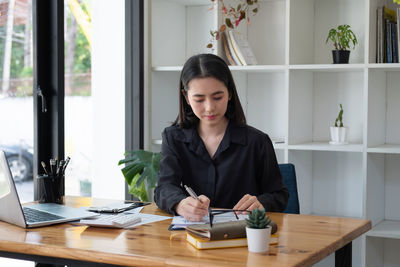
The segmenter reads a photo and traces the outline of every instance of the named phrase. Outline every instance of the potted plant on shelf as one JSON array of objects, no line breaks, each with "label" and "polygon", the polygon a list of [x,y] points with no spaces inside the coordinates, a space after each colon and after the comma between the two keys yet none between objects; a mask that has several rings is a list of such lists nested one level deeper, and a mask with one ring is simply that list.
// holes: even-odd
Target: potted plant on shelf
[{"label": "potted plant on shelf", "polygon": [[133,151],[127,151],[125,154],[126,158],[119,161],[117,165],[126,164],[121,170],[128,185],[129,193],[137,197],[142,201],[153,201],[153,190],[156,186],[157,182],[157,177],[159,169],[160,155],[161,154],[148,151],[140,150]]},{"label": "potted plant on shelf", "polygon": [[349,25],[343,24],[345,25],[340,25],[336,28],[330,29],[328,36],[326,40],[326,44],[330,40],[332,41],[335,48],[335,50],[332,50],[333,60],[333,64],[347,63],[349,62],[350,48],[350,43],[353,43],[353,50],[358,42],[355,35],[351,29]]},{"label": "potted plant on shelf", "polygon": [[330,129],[331,141],[328,143],[336,145],[348,144],[347,139],[348,132],[348,128],[343,126],[343,108],[341,103],[340,106],[340,110],[338,115],[336,119],[335,120],[334,126],[331,126]]},{"label": "potted plant on shelf", "polygon": [[265,216],[265,210],[256,208],[257,209],[252,210],[246,220],[247,224],[246,228],[246,232],[248,247],[249,252],[262,253],[268,251],[271,235],[271,231],[272,227],[270,226],[271,222],[269,216]]}]

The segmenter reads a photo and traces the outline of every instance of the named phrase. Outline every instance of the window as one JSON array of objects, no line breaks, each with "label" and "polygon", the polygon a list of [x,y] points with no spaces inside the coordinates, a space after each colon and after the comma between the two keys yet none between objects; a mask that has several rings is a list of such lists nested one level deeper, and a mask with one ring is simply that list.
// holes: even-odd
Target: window
[{"label": "window", "polygon": [[0,82],[0,129],[0,149],[5,151],[21,200],[24,201],[33,201],[33,99],[33,82],[32,73],[33,67],[32,18],[32,4],[31,0],[2,0],[0,4]]},{"label": "window", "polygon": [[125,139],[124,135],[125,113],[125,52],[124,37],[125,33],[124,6],[124,0],[94,0],[65,0],[65,23],[64,27],[65,45],[65,157],[70,156],[71,160],[66,173],[65,191],[67,195],[76,195],[120,199],[124,199],[124,179],[117,162],[123,158]]}]

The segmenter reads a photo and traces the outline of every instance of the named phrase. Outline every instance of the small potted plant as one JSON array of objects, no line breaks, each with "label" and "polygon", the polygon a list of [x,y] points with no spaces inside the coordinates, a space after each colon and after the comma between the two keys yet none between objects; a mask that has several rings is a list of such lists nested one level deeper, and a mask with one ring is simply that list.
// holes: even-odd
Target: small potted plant
[{"label": "small potted plant", "polygon": [[341,103],[340,106],[340,110],[338,115],[335,121],[334,126],[331,126],[330,129],[331,141],[328,143],[336,145],[348,144],[347,140],[348,128],[343,126],[343,108]]},{"label": "small potted plant", "polygon": [[330,40],[332,41],[334,46],[335,50],[332,50],[333,59],[333,63],[336,64],[347,63],[349,62],[350,48],[350,43],[354,44],[353,45],[353,50],[358,42],[356,37],[352,30],[351,30],[349,25],[343,24],[345,25],[340,25],[336,28],[330,29],[328,36],[326,40],[326,44]]},{"label": "small potted plant", "polygon": [[272,227],[270,225],[271,221],[269,216],[265,216],[265,210],[256,208],[257,209],[253,209],[246,220],[247,224],[246,228],[246,232],[248,247],[249,252],[262,253],[268,251],[269,247],[271,232]]}]

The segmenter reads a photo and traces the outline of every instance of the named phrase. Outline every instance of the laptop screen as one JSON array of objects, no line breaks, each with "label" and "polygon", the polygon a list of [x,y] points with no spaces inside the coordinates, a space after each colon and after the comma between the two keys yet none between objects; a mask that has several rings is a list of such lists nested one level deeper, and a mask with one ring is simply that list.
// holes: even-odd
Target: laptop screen
[{"label": "laptop screen", "polygon": [[8,167],[4,165],[7,163],[2,160],[0,160],[0,198],[2,198],[7,195],[10,194],[11,190],[11,189],[8,177],[6,177],[6,174],[8,170]]},{"label": "laptop screen", "polygon": [[25,220],[19,200],[15,186],[13,182],[13,178],[8,165],[4,152],[0,150],[0,220],[8,222],[22,227],[26,226]]}]

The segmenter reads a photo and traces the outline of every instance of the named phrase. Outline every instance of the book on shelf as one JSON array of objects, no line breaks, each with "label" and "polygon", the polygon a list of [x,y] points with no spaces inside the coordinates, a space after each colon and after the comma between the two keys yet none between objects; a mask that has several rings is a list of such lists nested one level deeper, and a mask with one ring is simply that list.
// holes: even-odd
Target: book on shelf
[{"label": "book on shelf", "polygon": [[187,232],[186,234],[186,238],[187,242],[194,246],[195,248],[200,249],[224,248],[234,247],[238,247],[247,246],[247,239],[246,237],[242,238],[229,239],[223,240],[218,240],[210,241],[210,240],[198,237]]},{"label": "book on shelf", "polygon": [[376,63],[398,63],[399,42],[398,41],[398,14],[397,16],[398,11],[393,10],[385,6],[377,8],[377,21],[376,34],[377,38],[376,43]]},{"label": "book on shelf", "polygon": [[400,7],[398,7],[397,10],[397,21],[396,26],[397,32],[396,30],[397,34],[396,38],[397,40],[397,63],[399,63],[400,61],[400,54],[399,56],[400,50]]},{"label": "book on shelf", "polygon": [[392,63],[398,63],[398,51],[397,34],[398,36],[397,27],[397,23],[395,22],[391,22],[391,39],[392,49],[391,47],[392,53]]},{"label": "book on shelf", "polygon": [[383,63],[383,47],[384,43],[383,36],[383,24],[382,26],[383,20],[383,7],[378,7],[377,10],[377,19],[376,26],[377,24],[376,31],[376,55],[376,63]]},{"label": "book on shelf", "polygon": [[221,34],[221,38],[224,54],[224,56],[226,60],[230,65],[235,66],[237,65],[233,58],[232,59],[232,55],[229,49],[227,37],[225,32],[222,32]]},{"label": "book on shelf", "polygon": [[246,66],[247,65],[257,65],[257,61],[246,37],[242,34],[240,34],[232,30],[228,30],[228,34],[231,40],[233,48],[238,58],[242,65]]},{"label": "book on shelf", "polygon": [[228,42],[228,48],[230,52],[231,56],[234,61],[236,65],[242,66],[243,65],[240,61],[236,53],[236,52],[233,47],[232,41],[229,34],[230,33],[226,34],[227,44]]},{"label": "book on shelf", "polygon": [[388,63],[392,63],[392,40],[391,25],[391,21],[388,19],[385,20],[386,26],[386,62]]}]

